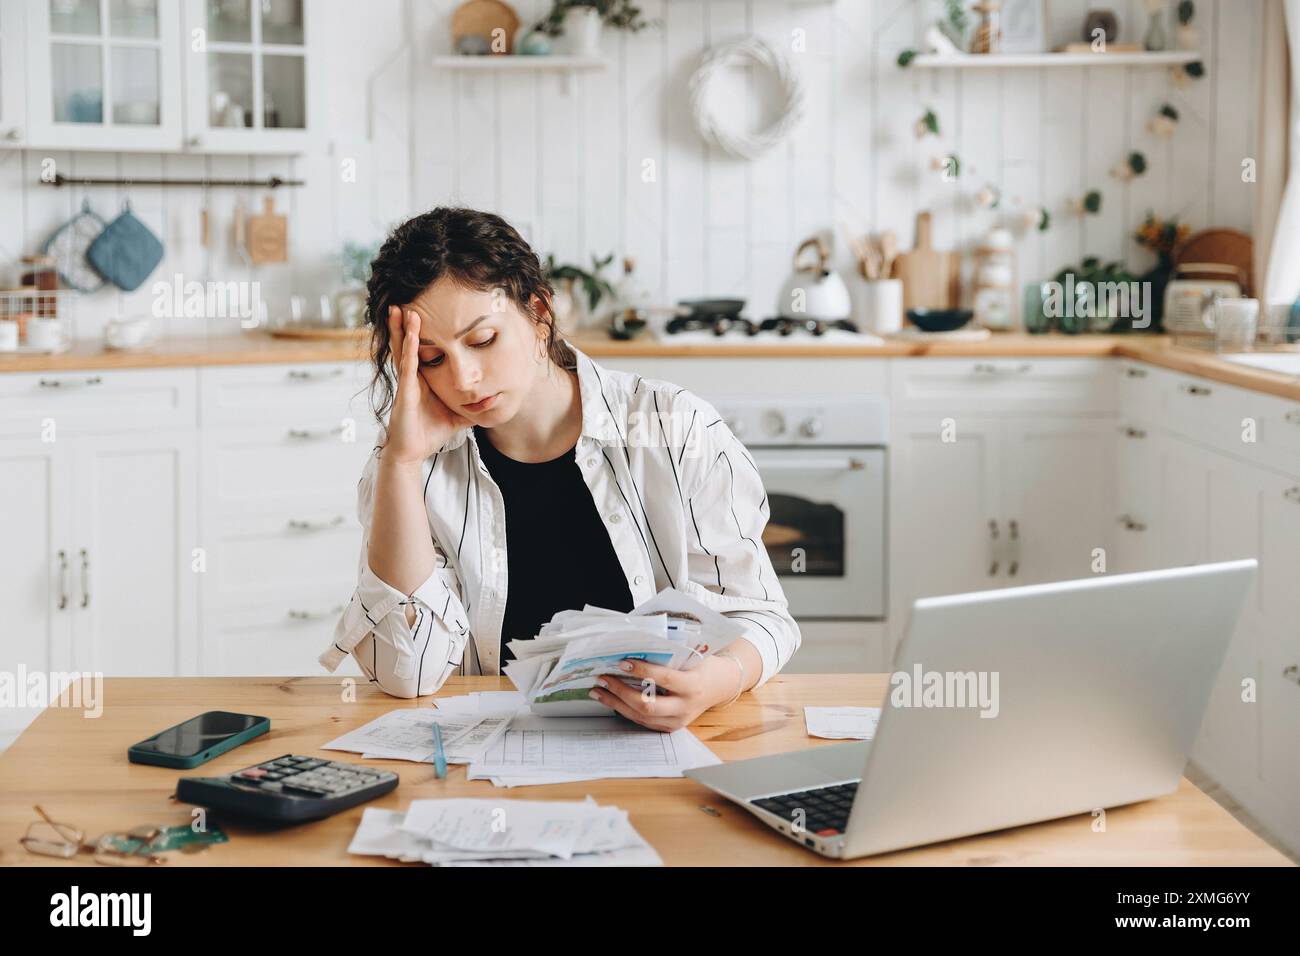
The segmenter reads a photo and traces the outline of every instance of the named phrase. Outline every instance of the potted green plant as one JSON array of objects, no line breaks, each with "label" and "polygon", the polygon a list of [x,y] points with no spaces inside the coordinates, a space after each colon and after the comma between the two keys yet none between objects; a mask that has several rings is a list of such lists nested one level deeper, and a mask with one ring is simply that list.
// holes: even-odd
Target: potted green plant
[{"label": "potted green plant", "polygon": [[568,334],[595,315],[602,299],[613,299],[615,295],[614,287],[599,273],[613,261],[614,256],[612,252],[603,258],[592,256],[592,270],[587,270],[577,265],[557,263],[553,254],[548,254],[544,269],[546,275],[556,288],[556,296],[552,306],[555,315],[558,331]]},{"label": "potted green plant", "polygon": [[[1094,256],[1084,257],[1080,266],[1063,268],[1053,280],[1064,288],[1073,290],[1074,298],[1072,306],[1057,318],[1057,327],[1068,335],[1088,332],[1124,332],[1132,329],[1132,315],[1111,314],[1112,298],[1105,290],[1122,288],[1130,291],[1138,278],[1119,261],[1105,262]],[[1130,302],[1126,291],[1122,301]]]},{"label": "potted green plant", "polygon": [[592,56],[598,55],[601,30],[603,25],[632,32],[637,32],[656,23],[645,18],[642,9],[631,0],[554,0],[550,12],[534,26],[534,30],[552,37],[566,37],[568,45],[568,52],[575,55]]},{"label": "potted green plant", "polygon": [[343,285],[334,297],[336,324],[350,328],[356,328],[365,324],[365,313],[367,294],[366,287],[370,273],[370,266],[378,252],[378,244],[366,244],[346,241],[340,255],[340,272]]}]

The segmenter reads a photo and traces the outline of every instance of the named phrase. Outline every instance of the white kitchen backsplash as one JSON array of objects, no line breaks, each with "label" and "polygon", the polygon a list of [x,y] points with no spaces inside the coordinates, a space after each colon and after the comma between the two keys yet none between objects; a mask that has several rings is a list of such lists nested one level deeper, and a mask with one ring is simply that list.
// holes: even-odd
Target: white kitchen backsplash
[{"label": "white kitchen backsplash", "polygon": [[[895,63],[899,50],[917,45],[926,24],[942,12],[939,0],[643,0],[644,12],[664,25],[631,36],[607,29],[601,41],[609,69],[575,75],[566,94],[561,76],[547,73],[486,74],[438,69],[431,58],[450,49],[447,19],[459,0],[372,0],[328,6],[330,149],[293,158],[69,152],[52,156],[67,175],[305,178],[306,188],[279,190],[276,204],[289,215],[290,262],[282,266],[247,267],[232,254],[227,238],[235,196],[257,209],[262,195],[255,190],[211,190],[211,247],[199,243],[200,189],[53,188],[37,184],[44,153],[0,150],[0,265],[31,252],[88,197],[102,216],[114,214],[124,197],[164,242],[167,256],[146,285],[132,294],[104,291],[85,297],[76,335],[95,338],[109,317],[150,312],[153,283],[182,275],[202,281],[257,281],[272,310],[284,311],[293,292],[313,297],[335,280],[332,258],[346,238],[372,241],[404,216],[445,202],[496,210],[520,228],[542,254],[587,264],[592,254],[635,255],[642,280],[660,302],[708,294],[745,296],[755,317],[770,313],[798,242],[819,229],[830,230],[838,268],[852,268],[839,227],[897,231],[902,249],[910,249],[916,212],[930,209],[938,248],[969,245],[1005,214],[975,206],[973,178],[947,184],[927,166],[935,141],[917,141],[912,127],[928,107],[939,116],[944,144],[1011,200],[1042,204],[1054,216],[1051,230],[1021,235],[1016,244],[1019,281],[1043,277],[1090,254],[1146,265],[1145,254],[1128,239],[1149,209],[1193,224],[1251,229],[1253,195],[1240,176],[1241,160],[1254,147],[1258,89],[1259,5],[1235,0],[1200,0],[1196,7],[1207,77],[1176,90],[1165,69],[1132,67],[977,70],[902,70]],[[795,56],[806,88],[805,117],[788,141],[752,163],[735,160],[703,144],[689,119],[686,82],[704,49],[750,33],[785,51],[798,36],[807,46]],[[1068,40],[1090,4],[1051,0],[1053,38]],[[1158,141],[1145,128],[1151,114],[1167,100],[1183,117],[1172,139]],[[1107,175],[1114,163],[1135,148],[1148,157],[1147,174],[1125,184]],[[1139,0],[1111,0],[1127,40],[1143,21]],[[1068,203],[1092,188],[1105,194],[1099,215],[1072,216]],[[238,322],[168,319],[169,332],[197,332]],[[550,0],[514,0],[523,23],[539,18]],[[737,123],[762,123],[763,110],[738,101]],[[355,161],[355,182],[343,173],[347,160]]]}]

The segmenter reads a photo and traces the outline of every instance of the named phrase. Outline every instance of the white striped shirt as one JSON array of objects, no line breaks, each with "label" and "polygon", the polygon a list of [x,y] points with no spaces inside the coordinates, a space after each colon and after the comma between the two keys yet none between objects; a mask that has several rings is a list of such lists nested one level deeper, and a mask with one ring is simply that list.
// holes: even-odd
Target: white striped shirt
[{"label": "white striped shirt", "polygon": [[[616,551],[635,606],[673,586],[741,623],[763,661],[760,686],[788,662],[800,645],[801,636],[761,538],[771,510],[753,459],[711,404],[677,385],[603,367],[575,348],[583,425],[573,454]],[[374,484],[384,437],[366,462],[358,487],[358,515],[363,531],[356,589],[319,661],[331,672],[351,652],[369,679],[391,695],[409,697],[434,693],[451,674],[499,674],[502,631],[507,595],[505,510],[502,495],[482,461],[470,428],[461,428],[422,466],[422,488],[435,554],[435,570],[409,597],[376,576],[369,568],[367,553],[374,502]],[[565,541],[555,541],[555,559],[581,563],[583,556],[567,553]],[[415,623],[406,622],[407,604],[414,604]]]}]

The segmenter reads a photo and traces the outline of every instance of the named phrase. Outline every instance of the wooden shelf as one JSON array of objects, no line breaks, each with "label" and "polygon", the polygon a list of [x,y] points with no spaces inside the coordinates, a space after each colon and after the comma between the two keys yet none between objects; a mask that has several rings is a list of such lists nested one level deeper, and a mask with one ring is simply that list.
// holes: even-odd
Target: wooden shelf
[{"label": "wooden shelf", "polygon": [[1012,54],[964,54],[956,55],[920,54],[914,57],[908,68],[934,69],[951,68],[957,69],[1026,67],[1121,66],[1164,67],[1176,66],[1203,59],[1200,51],[1173,51],[1169,52],[1062,53]]},{"label": "wooden shelf", "polygon": [[567,72],[603,70],[607,67],[607,61],[598,57],[588,57],[554,54],[541,55],[440,55],[433,58],[434,65],[441,68],[483,72],[500,71],[540,71]]}]

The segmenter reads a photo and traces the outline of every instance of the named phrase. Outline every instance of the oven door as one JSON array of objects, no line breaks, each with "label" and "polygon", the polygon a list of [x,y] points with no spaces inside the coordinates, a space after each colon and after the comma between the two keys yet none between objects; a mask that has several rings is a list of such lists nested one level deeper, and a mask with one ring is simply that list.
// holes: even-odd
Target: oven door
[{"label": "oven door", "polygon": [[884,599],[886,450],[882,448],[750,448],[768,495],[770,516],[762,539],[788,599],[791,615],[801,619],[824,618],[884,619]]}]

